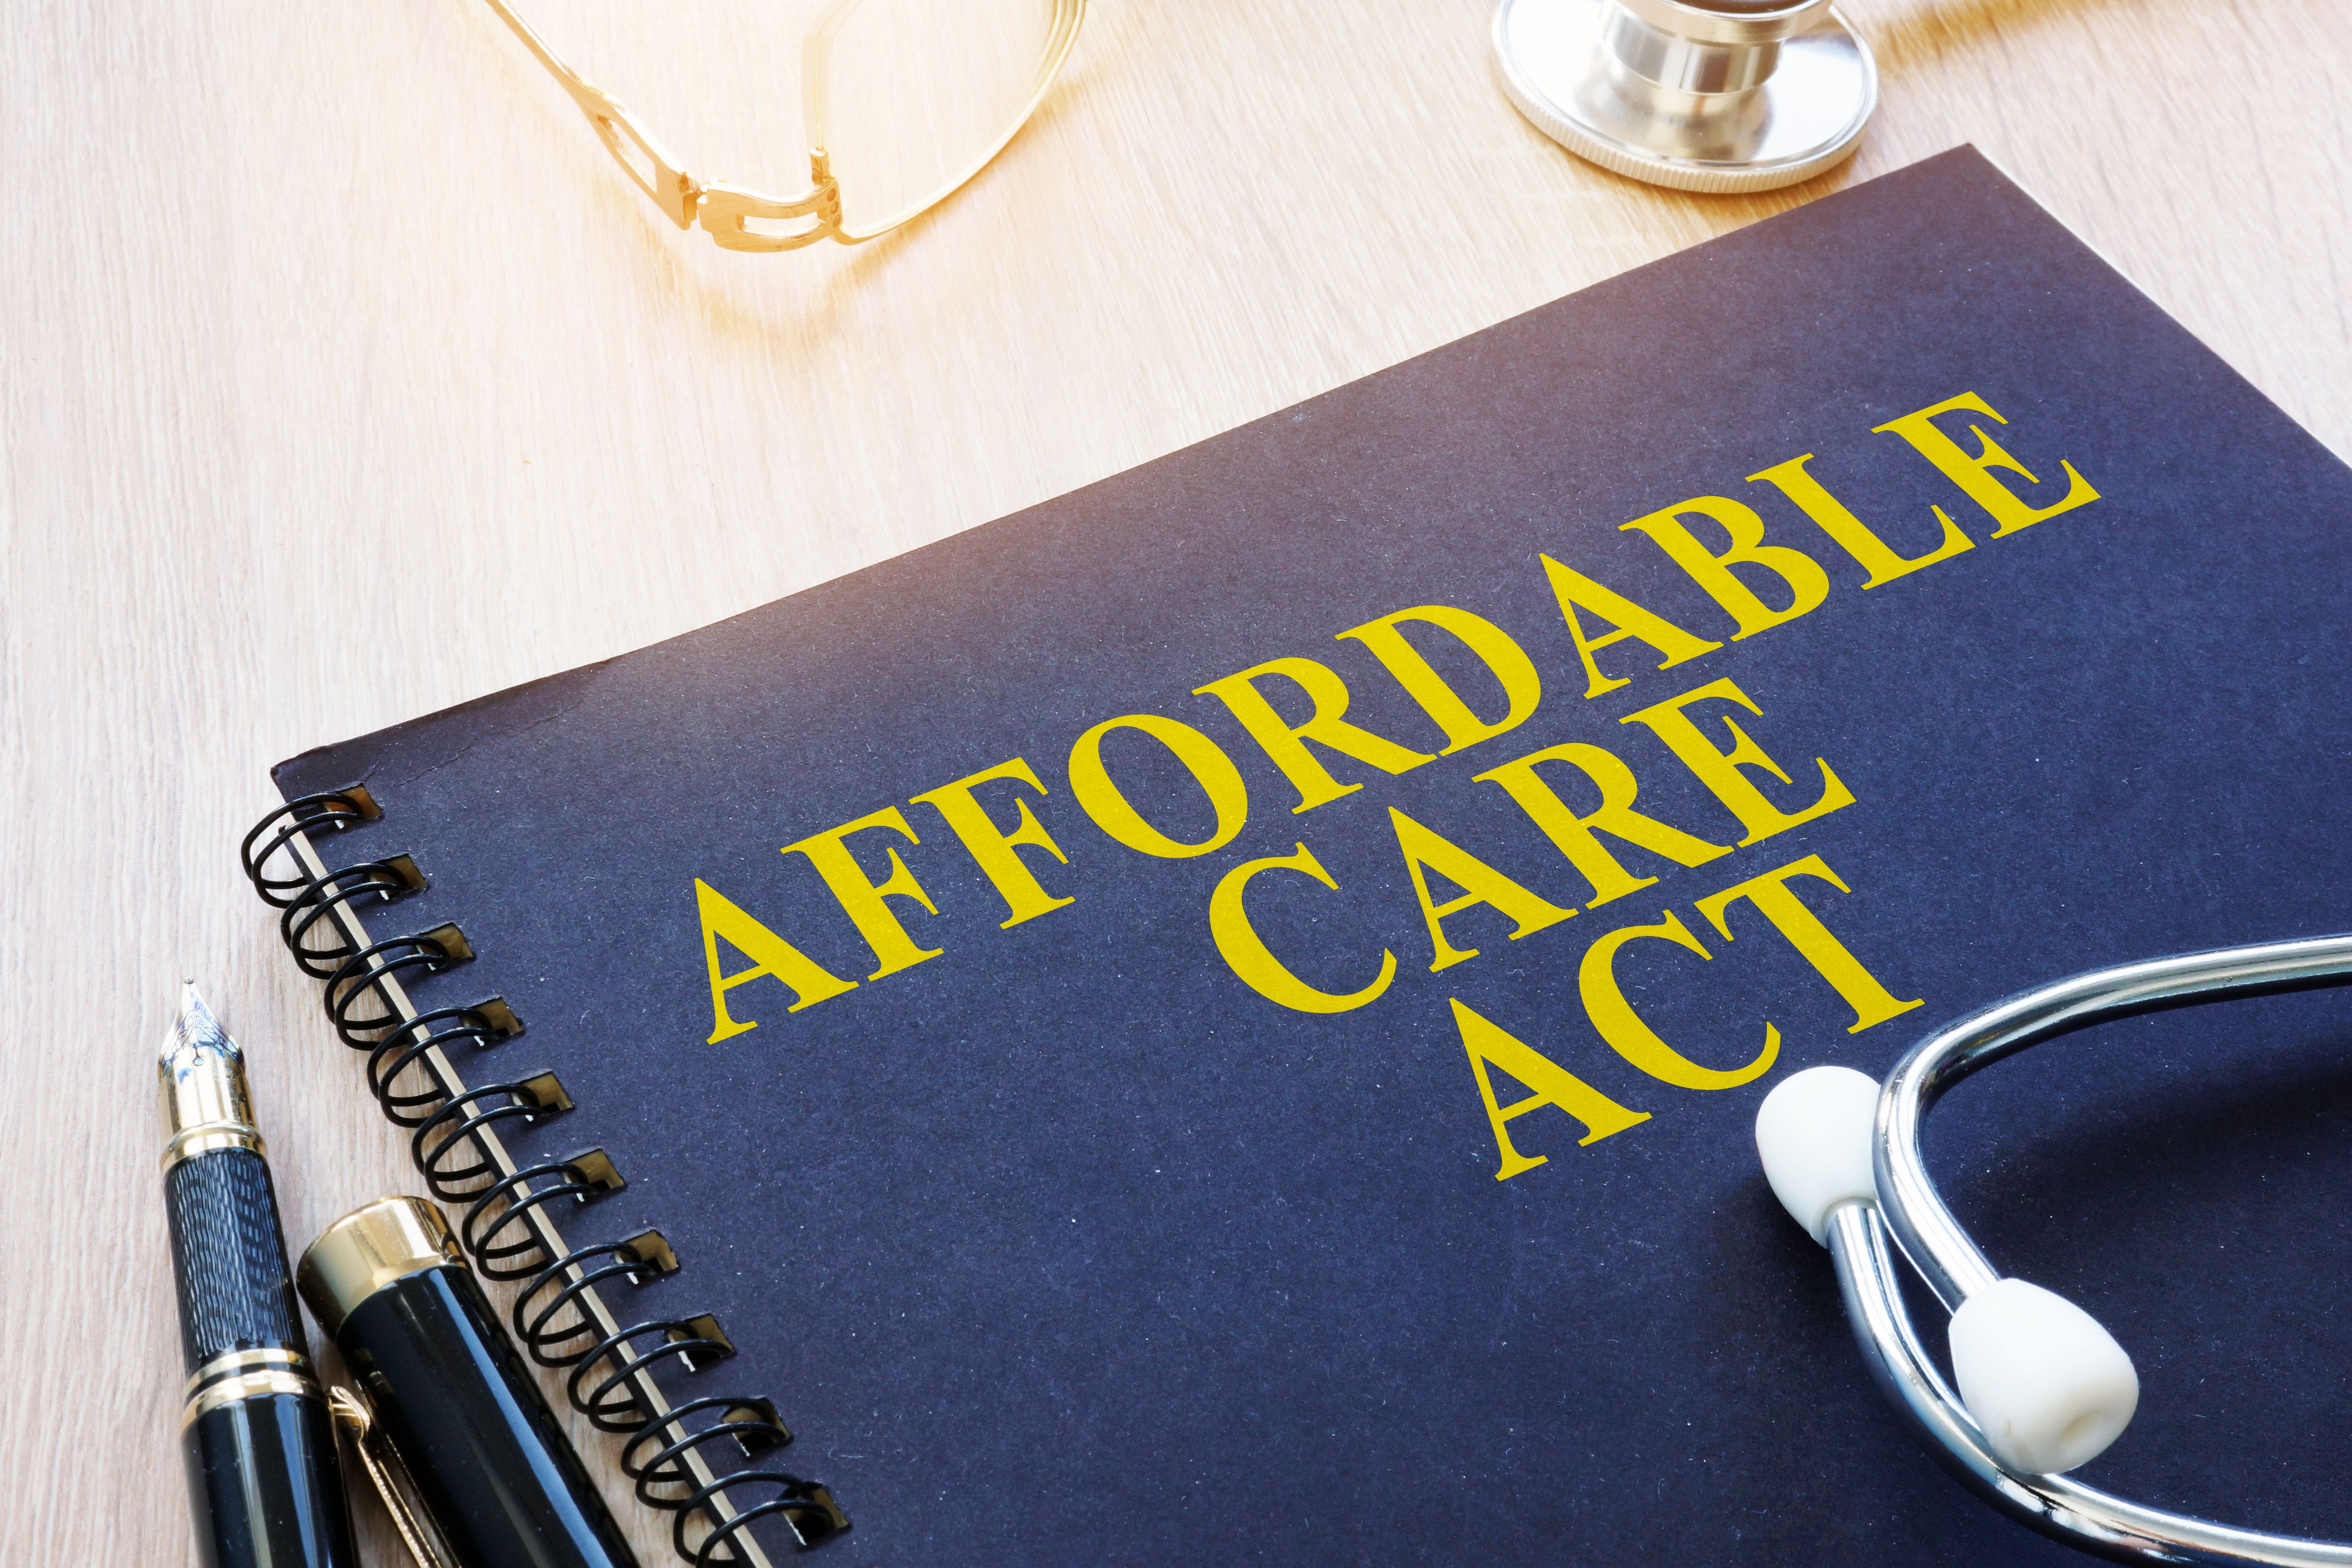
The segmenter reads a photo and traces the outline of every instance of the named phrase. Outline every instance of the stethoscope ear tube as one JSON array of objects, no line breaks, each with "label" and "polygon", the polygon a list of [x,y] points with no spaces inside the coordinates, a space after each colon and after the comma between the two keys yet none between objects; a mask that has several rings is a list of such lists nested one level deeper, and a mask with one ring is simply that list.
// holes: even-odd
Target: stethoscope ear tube
[{"label": "stethoscope ear tube", "polygon": [[[1879,1091],[1866,1135],[1873,1177],[1866,1191],[1855,1175],[1865,1135],[1849,1087],[1825,1076],[1850,1070],[1812,1068],[1783,1081],[1759,1113],[1759,1145],[1776,1194],[1833,1256],[1850,1322],[1874,1381],[1933,1457],[1958,1479],[2007,1515],[2063,1542],[2121,1563],[2271,1563],[2284,1568],[2352,1568],[2352,1544],[2248,1531],[2136,1503],[2017,1463],[2020,1452],[2072,1468],[2105,1447],[2129,1416],[2137,1388],[2120,1347],[2102,1364],[2111,1337],[2078,1309],[2021,1281],[2002,1279],[1944,1205],[1926,1171],[1919,1135],[1927,1110],[1960,1078],[2026,1047],[2112,1018],[2202,1003],[2352,984],[2352,936],[2335,936],[2183,955],[2095,970],[2007,999],[1922,1038],[1905,1057]],[[1956,1373],[1969,1388],[1970,1354],[1987,1365],[2021,1346],[2024,1362],[2062,1365],[2075,1383],[2055,1433],[2021,1433],[2003,1421],[2004,1458],[1972,1410],[2008,1394],[1957,1398],[1921,1344],[1894,1268],[1897,1246],[1947,1306],[1979,1321],[1979,1348],[1967,1351],[1968,1325],[1955,1321]],[[2073,1458],[2061,1437],[2090,1449]]]},{"label": "stethoscope ear tube", "polygon": [[2352,1563],[2352,1544],[2263,1533],[2155,1509],[2093,1489],[2063,1475],[2022,1473],[1996,1458],[1964,1405],[1956,1398],[1921,1344],[1902,1294],[1886,1228],[1874,1204],[1853,1200],[1832,1211],[1827,1233],[1849,1321],[1874,1382],[1935,1460],[1979,1497],[2013,1519],[2069,1545],[2125,1563],[2271,1564],[2282,1568],[2344,1568]]},{"label": "stethoscope ear tube", "polygon": [[1992,1286],[2000,1277],[1944,1205],[1926,1170],[1921,1140],[1925,1117],[1938,1099],[1963,1078],[2024,1049],[2099,1024],[2143,1014],[2287,992],[2352,984],[2352,935],[2336,935],[2171,956],[2092,970],[2013,995],[1926,1036],[1905,1055],[1886,1079],[1879,1100],[1873,1155],[1878,1202],[1895,1243],[1948,1309]]}]

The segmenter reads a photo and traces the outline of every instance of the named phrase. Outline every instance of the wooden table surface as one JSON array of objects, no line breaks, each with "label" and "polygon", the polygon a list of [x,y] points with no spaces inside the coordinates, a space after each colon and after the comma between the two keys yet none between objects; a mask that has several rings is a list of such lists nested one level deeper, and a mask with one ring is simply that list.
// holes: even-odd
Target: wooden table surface
[{"label": "wooden table surface", "polygon": [[[13,1242],[0,1266],[0,1474],[9,1479],[0,1563],[173,1564],[194,1561],[176,1443],[180,1378],[151,1066],[182,972],[198,974],[248,1050],[294,1246],[353,1205],[417,1183],[235,865],[236,838],[275,800],[265,769],[283,756],[673,635],[1125,468],[1710,236],[1960,142],[1972,141],[2326,443],[2352,454],[2352,8],[2336,0],[1848,0],[1881,61],[1884,103],[1855,162],[1807,185],[1750,200],[1665,194],[1582,165],[1530,130],[1493,87],[1485,53],[1488,1],[1099,0],[1039,118],[970,189],[898,235],[865,247],[741,258],[674,229],[626,185],[569,103],[477,0],[328,5],[52,1],[0,17],[0,614],[5,624],[0,1051],[11,1103],[0,1134]],[[740,6],[544,4],[549,27],[709,174],[790,179],[789,159],[753,168],[793,60],[727,47]],[[631,1505],[648,1568],[674,1559]],[[1738,302],[1688,331],[1736,334]],[[373,1520],[369,1561],[394,1561]]]}]

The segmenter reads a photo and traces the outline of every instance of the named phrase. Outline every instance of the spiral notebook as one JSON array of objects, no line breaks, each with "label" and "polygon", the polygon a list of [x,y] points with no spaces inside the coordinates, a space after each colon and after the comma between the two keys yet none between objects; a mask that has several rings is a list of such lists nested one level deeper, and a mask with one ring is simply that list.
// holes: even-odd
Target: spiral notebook
[{"label": "spiral notebook", "polygon": [[[1919,1032],[2011,991],[2095,964],[2352,924],[2352,680],[2344,659],[2352,474],[1973,152],[1958,151],[1814,202],[1097,485],[685,637],[286,762],[247,865],[483,1269],[522,1285],[516,1323],[555,1387],[603,1426],[693,1561],[748,1563],[814,1543],[838,1563],[2074,1562],[1966,1497],[1906,1437],[1855,1358],[1823,1254],[1770,1200],[1749,1124],[1780,1075],[1824,1060],[1881,1074]],[[2153,1502],[2315,1533],[2352,1534],[2332,1436],[2343,1346],[2318,1322],[2352,1211],[2346,999],[2318,994],[2122,1023],[1970,1081],[1929,1152],[1996,1264],[2087,1306],[2137,1359],[2142,1413],[2086,1479]]]}]

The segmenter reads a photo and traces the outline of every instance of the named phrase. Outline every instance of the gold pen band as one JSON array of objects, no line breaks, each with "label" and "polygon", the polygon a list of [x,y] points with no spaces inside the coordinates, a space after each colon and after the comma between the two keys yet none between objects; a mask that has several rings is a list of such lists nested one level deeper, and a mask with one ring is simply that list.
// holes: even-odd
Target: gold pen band
[{"label": "gold pen band", "polygon": [[182,1416],[184,1429],[208,1413],[226,1405],[251,1399],[280,1395],[291,1395],[323,1401],[324,1394],[318,1382],[306,1372],[270,1369],[236,1374],[207,1384],[189,1400]]},{"label": "gold pen band", "polygon": [[244,1149],[266,1157],[267,1152],[263,1139],[253,1128],[228,1122],[215,1122],[189,1127],[172,1135],[161,1158],[162,1168],[168,1172],[177,1164],[201,1154],[226,1149]]},{"label": "gold pen band", "polygon": [[229,1374],[252,1370],[274,1368],[310,1374],[311,1368],[307,1357],[299,1352],[281,1348],[265,1348],[228,1352],[207,1361],[188,1376],[184,1386],[184,1397],[193,1397],[202,1386]]}]

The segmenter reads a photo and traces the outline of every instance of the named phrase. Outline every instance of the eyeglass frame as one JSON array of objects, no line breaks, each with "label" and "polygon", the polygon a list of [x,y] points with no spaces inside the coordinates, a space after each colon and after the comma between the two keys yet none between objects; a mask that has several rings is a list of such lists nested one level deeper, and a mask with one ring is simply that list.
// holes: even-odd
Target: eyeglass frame
[{"label": "eyeglass frame", "polygon": [[[811,189],[799,196],[777,197],[725,181],[699,179],[688,174],[656,135],[613,95],[587,80],[558,56],[506,0],[485,0],[583,111],[616,163],[653,204],[683,231],[699,224],[719,248],[761,254],[796,249],[827,238],[842,244],[860,244],[891,231],[956,193],[988,164],[1028,121],[1061,71],[1084,17],[1087,0],[1051,0],[1054,13],[1046,47],[1029,97],[998,138],[937,191],[869,228],[846,225],[825,144],[825,68],[830,47],[843,25],[865,0],[835,0],[803,37],[803,123],[810,140]],[[814,220],[808,228],[780,234],[752,230],[747,223],[785,221],[805,217]]]}]

